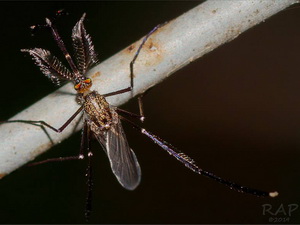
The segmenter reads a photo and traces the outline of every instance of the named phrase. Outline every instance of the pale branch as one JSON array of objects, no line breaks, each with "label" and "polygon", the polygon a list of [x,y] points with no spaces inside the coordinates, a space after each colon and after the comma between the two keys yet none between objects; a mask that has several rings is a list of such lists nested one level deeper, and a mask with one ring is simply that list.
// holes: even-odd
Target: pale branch
[{"label": "pale branch", "polygon": [[[131,98],[145,91],[160,82],[179,69],[221,45],[234,39],[248,29],[262,22],[271,16],[297,2],[297,0],[273,0],[263,1],[259,0],[245,1],[231,1],[209,0],[205,2],[166,24],[153,34],[146,43],[142,50],[140,55],[135,64],[134,91],[129,93],[108,97],[108,101],[113,105],[118,106],[126,102]],[[5,123],[0,126],[0,178],[30,161],[53,146],[71,135],[80,117],[78,117],[61,133],[56,133],[46,128],[51,139],[38,126],[22,123]],[[79,108],[72,95],[61,94],[61,92],[74,93],[72,85],[67,84],[11,118],[11,120],[42,120],[58,128]],[[140,40],[93,68],[89,73],[93,81],[93,88],[102,94],[126,88],[130,85],[129,76],[129,64],[142,40]],[[80,122],[77,130],[81,128]]]}]

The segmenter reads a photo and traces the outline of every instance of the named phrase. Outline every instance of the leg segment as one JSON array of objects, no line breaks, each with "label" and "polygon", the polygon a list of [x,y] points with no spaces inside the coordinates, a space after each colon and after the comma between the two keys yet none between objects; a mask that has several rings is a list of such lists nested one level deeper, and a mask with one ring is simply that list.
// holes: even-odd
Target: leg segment
[{"label": "leg segment", "polygon": [[85,151],[89,151],[89,139],[88,141],[89,135],[89,130],[86,120],[84,123],[83,131],[82,129],[82,134],[80,150],[79,154],[75,156],[61,157],[48,159],[41,161],[29,164],[28,166],[34,166],[39,165],[50,162],[59,162],[73,160],[80,160],[84,159],[84,153]]},{"label": "leg segment", "polygon": [[134,64],[143,46],[151,34],[155,32],[158,28],[159,28],[164,24],[160,24],[152,29],[144,38],[138,49],[135,54],[133,59],[130,63],[130,87],[126,88],[113,92],[108,93],[103,95],[105,97],[111,96],[115,95],[120,94],[131,91],[133,88],[134,84],[133,80],[134,76],[133,69]]},{"label": "leg segment", "polygon": [[[138,49],[135,54],[133,59],[130,63],[130,75],[131,81],[130,86],[132,90],[134,86],[134,79],[133,81],[134,75],[134,64],[143,46],[149,37],[158,29],[164,25],[166,24],[164,23],[165,24],[160,24],[153,28],[144,38]],[[144,118],[141,121],[143,122],[145,118],[144,113],[142,100],[143,94],[138,97],[138,99],[139,109],[141,118]]]},{"label": "leg segment", "polygon": [[86,150],[88,158],[88,163],[86,172],[87,182],[87,193],[86,200],[85,213],[85,217],[86,221],[89,221],[90,216],[92,209],[92,198],[93,180],[92,168],[91,163],[93,154],[90,150],[90,130],[87,124],[87,122],[85,122],[86,126],[86,131],[84,141],[81,142],[84,144],[84,149]]},{"label": "leg segment", "polygon": [[153,134],[145,129],[140,127],[131,121],[121,116],[120,117],[120,118],[128,122],[135,128],[139,130],[144,135],[151,139],[155,144],[159,145],[162,149],[166,151],[172,156],[182,163],[188,168],[194,172],[201,175],[205,176],[218,182],[229,187],[229,188],[242,193],[246,193],[258,196],[267,197],[275,197],[279,194],[276,192],[268,192],[255,189],[243,186],[235,183],[228,180],[223,179],[217,176],[210,172],[203,170],[197,166],[194,160],[184,153],[183,153],[176,149],[176,148],[159,137]]},{"label": "leg segment", "polygon": [[44,121],[40,121],[26,120],[11,120],[0,122],[0,124],[3,123],[16,123],[16,122],[32,124],[33,125],[44,126],[49,128],[58,133],[62,132],[73,120],[83,109],[84,106],[82,105],[65,123],[59,128],[58,129],[50,125]]},{"label": "leg segment", "polygon": [[107,97],[116,95],[128,92],[129,92],[133,89],[130,87],[123,89],[113,92],[107,93],[108,94],[103,94],[104,97]]},{"label": "leg segment", "polygon": [[130,73],[131,81],[130,86],[132,89],[134,85],[133,81],[134,75],[134,70],[133,72],[134,68],[133,67],[136,60],[143,46],[147,40],[158,28],[162,27],[165,23],[164,24],[160,24],[155,27],[146,35],[142,41],[142,42],[139,47],[135,54],[133,59],[130,63]]},{"label": "leg segment", "polygon": [[144,121],[144,117],[140,115],[127,111],[119,108],[118,108],[115,110],[119,113],[123,113],[135,118],[139,118],[142,122]]},{"label": "leg segment", "polygon": [[[155,27],[145,36],[137,50],[131,62],[130,63],[130,87],[126,88],[113,92],[108,93],[103,95],[105,97],[107,97],[132,91],[132,90],[134,86],[134,64],[143,46],[147,40],[154,32],[165,24],[164,22],[164,24],[160,24]],[[138,97],[138,101],[140,114],[139,118],[143,123],[145,116],[144,118],[144,113],[142,100],[143,94]],[[130,113],[128,114],[135,115],[131,113]]]}]

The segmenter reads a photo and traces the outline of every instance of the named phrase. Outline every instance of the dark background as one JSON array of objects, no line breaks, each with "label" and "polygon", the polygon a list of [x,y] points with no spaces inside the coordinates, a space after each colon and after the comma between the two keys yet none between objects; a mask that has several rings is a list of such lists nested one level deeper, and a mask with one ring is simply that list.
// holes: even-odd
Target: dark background
[{"label": "dark background", "polygon": [[[112,174],[106,157],[98,143],[92,142],[95,155],[93,168],[94,174],[93,211],[90,223],[268,223],[270,215],[263,215],[262,204],[272,204],[274,213],[281,204],[288,211],[288,204],[300,204],[300,167],[299,163],[300,151],[300,6],[293,6],[244,33],[235,40],[217,49],[187,66],[153,89],[144,99],[147,119],[144,126],[191,156],[203,168],[223,177],[245,185],[265,190],[277,190],[281,194],[275,199],[261,198],[232,191],[226,187],[191,172],[130,126],[124,125],[130,145],[134,149],[142,168],[142,182],[135,191],[126,191],[118,183]],[[195,1],[185,2],[157,2],[0,2],[1,54],[1,120],[7,119],[56,89],[19,50],[23,48],[38,47],[49,49],[56,55],[60,54],[48,31],[40,31],[32,38],[28,26],[44,22],[44,18],[61,7],[71,14],[59,21],[59,30],[69,46],[71,29],[83,13],[87,12],[86,28],[92,36],[101,61],[109,57],[138,39],[159,23],[175,18],[200,3]],[[0,223],[84,223],[84,213],[86,189],[84,174],[86,164],[82,162],[65,162],[22,168],[0,180]],[[79,132],[37,159],[74,155],[79,150],[80,134]],[[276,218],[289,218],[289,223],[300,223],[300,208],[289,217],[279,213]],[[121,107],[127,110],[137,112],[136,99]]]}]

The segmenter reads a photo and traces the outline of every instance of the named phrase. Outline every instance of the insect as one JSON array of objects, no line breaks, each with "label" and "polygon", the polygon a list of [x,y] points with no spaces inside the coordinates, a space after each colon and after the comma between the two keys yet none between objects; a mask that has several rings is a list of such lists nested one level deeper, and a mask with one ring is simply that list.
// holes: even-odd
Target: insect
[{"label": "insect", "polygon": [[[126,136],[122,127],[121,120],[126,121],[183,164],[189,169],[196,173],[210,178],[229,187],[229,188],[239,192],[252,194],[258,196],[264,196],[275,197],[279,193],[263,191],[243,186],[219,177],[198,167],[193,159],[156,135],[145,129],[128,119],[122,115],[138,118],[142,121],[144,120],[141,97],[139,96],[140,114],[135,114],[110,105],[106,100],[107,97],[132,91],[134,87],[133,79],[134,75],[134,64],[143,46],[151,34],[158,30],[163,25],[159,25],[152,29],[145,37],[136,52],[129,66],[130,70],[130,86],[120,90],[101,95],[96,90],[91,90],[92,84],[91,78],[86,77],[86,73],[90,68],[98,63],[97,54],[94,49],[91,36],[87,33],[83,23],[86,15],[85,12],[72,30],[72,40],[74,51],[75,63],[66,48],[55,26],[50,19],[46,18],[46,25],[51,31],[54,39],[64,55],[71,69],[71,71],[60,62],[58,58],[54,56],[47,50],[41,48],[23,49],[21,51],[31,54],[32,58],[43,74],[47,76],[54,84],[60,85],[65,81],[69,81],[73,82],[75,91],[77,92],[77,101],[80,106],[76,112],[58,129],[43,121],[26,121],[35,124],[39,124],[49,128],[58,133],[63,131],[71,122],[78,115],[83,112],[83,127],[80,151],[78,155],[69,157],[48,159],[33,164],[41,164],[46,162],[83,159],[87,156],[89,160],[88,169],[88,179],[89,191],[92,187],[90,160],[93,154],[90,148],[90,143],[91,137],[95,137],[102,147],[108,157],[112,171],[119,182],[123,187],[129,190],[133,190],[139,185],[141,178],[141,170],[136,155],[130,147],[127,141]],[[20,120],[6,122],[25,122]],[[87,215],[90,210],[89,205],[87,208]],[[90,202],[90,196],[88,196],[88,202]]]}]

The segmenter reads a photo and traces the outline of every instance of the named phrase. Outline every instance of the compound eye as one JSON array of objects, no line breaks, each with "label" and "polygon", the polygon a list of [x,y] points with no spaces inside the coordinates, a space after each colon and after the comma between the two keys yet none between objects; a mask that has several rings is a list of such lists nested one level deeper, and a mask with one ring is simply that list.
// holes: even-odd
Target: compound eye
[{"label": "compound eye", "polygon": [[91,83],[91,79],[89,78],[88,78],[83,81],[83,82],[87,84],[90,84]]},{"label": "compound eye", "polygon": [[79,90],[81,87],[81,83],[77,83],[79,84],[74,85],[74,89],[77,90]]}]

